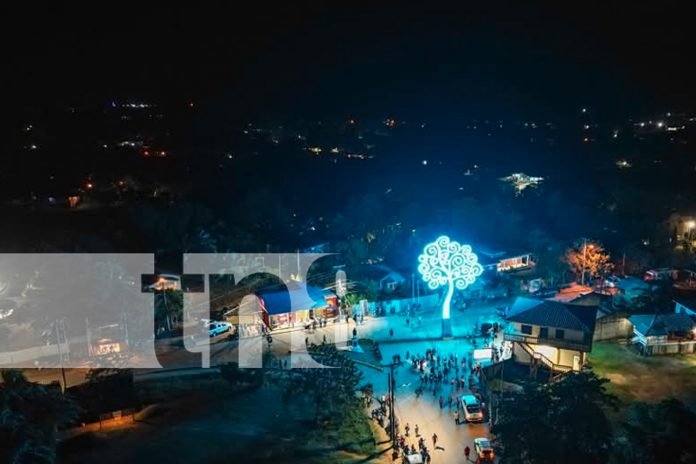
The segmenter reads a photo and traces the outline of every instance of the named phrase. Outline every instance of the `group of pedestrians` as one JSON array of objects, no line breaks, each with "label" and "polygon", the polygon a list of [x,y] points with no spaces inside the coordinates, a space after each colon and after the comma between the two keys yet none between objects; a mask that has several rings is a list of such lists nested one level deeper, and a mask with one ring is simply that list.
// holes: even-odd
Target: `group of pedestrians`
[{"label": "group of pedestrians", "polygon": [[[435,348],[426,350],[425,354],[418,354],[411,356],[410,352],[406,352],[406,358],[410,363],[413,369],[419,374],[420,382],[416,392],[419,397],[426,388],[432,392],[432,397],[437,397],[437,393],[444,386],[450,385],[450,395],[460,390],[471,389],[477,384],[481,374],[481,364],[473,361],[473,353],[470,352],[460,358],[457,354],[450,354],[442,357]],[[443,408],[444,399],[440,403]],[[451,400],[447,402],[451,405]]]},{"label": "group of pedestrians", "polygon": [[[399,458],[399,449],[403,455],[409,455],[420,454],[423,462],[427,464],[431,462],[432,458],[430,451],[426,443],[426,439],[421,433],[418,424],[415,424],[414,431],[416,443],[409,443],[411,436],[410,437],[411,428],[408,422],[404,427],[405,434],[400,435],[397,442],[398,445],[392,455],[393,461]],[[438,436],[434,432],[431,438],[433,448],[437,449]]]}]

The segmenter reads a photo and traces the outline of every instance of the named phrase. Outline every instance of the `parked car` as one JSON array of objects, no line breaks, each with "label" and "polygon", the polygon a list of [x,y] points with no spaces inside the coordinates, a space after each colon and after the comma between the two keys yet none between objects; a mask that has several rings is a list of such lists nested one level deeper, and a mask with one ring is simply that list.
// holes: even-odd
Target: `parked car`
[{"label": "parked car", "polygon": [[481,408],[481,404],[475,396],[471,394],[466,394],[461,397],[464,413],[464,419],[466,423],[475,422],[483,422],[483,412]]},{"label": "parked car", "polygon": [[219,335],[223,333],[230,332],[232,329],[232,324],[225,322],[211,322],[208,326],[209,337],[213,337]]},{"label": "parked car", "polygon": [[474,447],[478,462],[494,462],[494,452],[489,440],[490,439],[484,438],[475,438],[474,443],[475,447]]}]

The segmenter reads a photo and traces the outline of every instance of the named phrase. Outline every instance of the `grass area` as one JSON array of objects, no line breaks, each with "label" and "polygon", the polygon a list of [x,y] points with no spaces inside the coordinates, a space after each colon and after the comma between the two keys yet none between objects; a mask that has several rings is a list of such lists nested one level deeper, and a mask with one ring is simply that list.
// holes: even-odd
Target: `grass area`
[{"label": "grass area", "polygon": [[598,342],[593,344],[593,349],[589,356],[589,361],[595,373],[610,380],[607,389],[626,403],[634,401],[644,401],[650,403],[658,402],[669,397],[674,397],[692,406],[696,406],[696,354],[645,357],[640,355],[629,346],[623,345],[613,342]]},{"label": "grass area", "polygon": [[[383,457],[379,452],[385,445],[376,447],[369,420],[361,408],[353,408],[325,423],[319,425],[313,422],[313,405],[301,397],[286,401],[282,399],[281,391],[272,386],[248,392],[236,391],[225,382],[221,383],[205,376],[200,379],[185,377],[169,379],[172,386],[176,386],[177,398],[161,404],[158,412],[124,430],[107,430],[86,434],[61,445],[61,462],[69,463],[96,462],[107,464],[112,463],[189,462],[193,463],[270,462],[313,464],[332,464],[358,462],[377,462]],[[152,381],[147,387],[148,394],[152,395],[157,390],[167,391],[170,385]],[[183,394],[187,383],[190,391]]]}]

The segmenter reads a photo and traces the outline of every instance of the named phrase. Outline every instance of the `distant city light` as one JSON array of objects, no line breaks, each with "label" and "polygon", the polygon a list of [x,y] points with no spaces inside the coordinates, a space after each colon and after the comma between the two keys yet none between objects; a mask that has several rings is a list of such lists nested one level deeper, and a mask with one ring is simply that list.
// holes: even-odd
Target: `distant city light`
[{"label": "distant city light", "polygon": [[426,160],[422,160],[422,165],[424,165],[424,166],[428,164],[428,161]]},{"label": "distant city light", "polygon": [[502,181],[509,183],[514,187],[516,195],[521,194],[523,190],[530,187],[535,188],[543,182],[544,178],[540,177],[530,176],[524,173],[513,173],[508,176],[499,179]]}]

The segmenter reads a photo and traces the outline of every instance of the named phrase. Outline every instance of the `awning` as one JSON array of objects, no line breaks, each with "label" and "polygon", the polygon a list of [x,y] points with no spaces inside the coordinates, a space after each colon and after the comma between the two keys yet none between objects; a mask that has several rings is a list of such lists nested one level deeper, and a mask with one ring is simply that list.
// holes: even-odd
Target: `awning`
[{"label": "awning", "polygon": [[334,295],[318,287],[308,286],[303,283],[287,284],[287,290],[262,291],[258,293],[259,298],[263,301],[263,305],[268,314],[273,315],[318,308],[322,308],[329,305],[325,298]]}]

